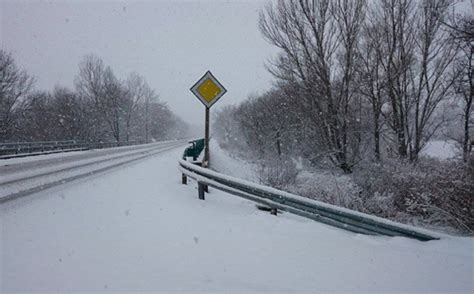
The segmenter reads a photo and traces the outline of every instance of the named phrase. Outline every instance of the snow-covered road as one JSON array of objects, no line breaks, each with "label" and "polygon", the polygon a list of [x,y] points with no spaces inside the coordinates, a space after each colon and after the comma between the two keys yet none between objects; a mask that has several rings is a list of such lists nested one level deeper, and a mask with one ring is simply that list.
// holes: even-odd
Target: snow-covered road
[{"label": "snow-covered road", "polygon": [[16,198],[25,196],[43,189],[62,184],[69,181],[103,171],[131,161],[145,157],[164,150],[184,145],[184,140],[179,141],[166,141],[148,144],[96,150],[91,150],[42,156],[38,156],[22,158],[14,158],[0,161],[0,203]]},{"label": "snow-covered road", "polygon": [[178,148],[98,176],[80,180],[37,193],[32,197],[22,198],[0,205],[0,279],[2,293],[21,291],[65,292],[76,291],[91,292],[170,291],[238,293],[263,292],[290,292],[299,291],[311,293],[324,291],[377,292],[474,292],[473,276],[474,248],[473,238],[449,238],[438,241],[422,242],[402,238],[372,237],[353,234],[285,213],[276,217],[256,209],[253,203],[212,189],[204,201],[198,200],[195,182],[181,185],[177,162],[183,148]]}]

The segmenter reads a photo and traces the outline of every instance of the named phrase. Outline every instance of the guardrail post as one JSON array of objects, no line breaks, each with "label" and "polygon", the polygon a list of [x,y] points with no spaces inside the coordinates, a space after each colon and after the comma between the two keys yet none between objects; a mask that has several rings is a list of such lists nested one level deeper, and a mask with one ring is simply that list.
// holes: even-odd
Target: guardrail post
[{"label": "guardrail post", "polygon": [[183,172],[182,175],[182,184],[186,185],[187,183],[187,178],[185,174]]},{"label": "guardrail post", "polygon": [[205,200],[204,188],[204,184],[200,182],[198,182],[198,195],[199,199],[204,200]]}]

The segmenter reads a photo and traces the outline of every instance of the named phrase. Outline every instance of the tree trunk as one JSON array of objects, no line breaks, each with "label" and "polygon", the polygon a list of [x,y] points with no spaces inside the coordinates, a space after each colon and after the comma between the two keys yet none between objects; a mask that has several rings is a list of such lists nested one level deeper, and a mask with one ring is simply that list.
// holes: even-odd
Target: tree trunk
[{"label": "tree trunk", "polygon": [[466,101],[464,117],[464,129],[463,152],[463,158],[464,162],[468,161],[470,153],[472,150],[472,143],[470,139],[469,124],[471,116],[471,110],[473,98],[473,86],[472,77],[473,73],[472,68],[472,58],[474,50],[474,47],[471,42],[470,50],[470,54],[468,56],[468,74],[467,74],[469,81],[469,91],[467,95],[465,95]]},{"label": "tree trunk", "polygon": [[379,119],[377,115],[375,115],[374,120],[374,152],[376,161],[380,161],[381,160],[380,147],[380,126]]},{"label": "tree trunk", "polygon": [[280,131],[277,131],[276,134],[276,142],[277,152],[280,159],[281,157],[281,146],[280,135]]},{"label": "tree trunk", "polygon": [[463,151],[463,158],[464,162],[467,162],[471,151],[472,147],[470,140],[469,124],[472,100],[472,91],[471,89],[471,94],[470,103],[466,103],[465,111],[464,116],[464,130]]},{"label": "tree trunk", "polygon": [[126,142],[129,142],[130,130],[130,119],[127,119],[126,126]]}]

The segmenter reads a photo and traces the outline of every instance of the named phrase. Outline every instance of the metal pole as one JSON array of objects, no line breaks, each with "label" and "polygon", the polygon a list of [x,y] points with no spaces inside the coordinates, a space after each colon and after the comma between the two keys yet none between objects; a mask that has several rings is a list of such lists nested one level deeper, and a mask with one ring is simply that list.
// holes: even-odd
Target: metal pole
[{"label": "metal pole", "polygon": [[209,111],[210,111],[209,107],[206,107],[205,112],[205,140],[204,167],[209,167],[209,162],[210,158],[209,153]]},{"label": "metal pole", "polygon": [[[203,167],[207,168],[210,166],[210,162],[209,141],[209,127],[210,123],[209,120],[209,116],[210,108],[208,107],[206,107],[205,112],[205,143],[204,158]],[[208,187],[207,185],[203,185],[203,190],[208,193],[209,192]]]}]

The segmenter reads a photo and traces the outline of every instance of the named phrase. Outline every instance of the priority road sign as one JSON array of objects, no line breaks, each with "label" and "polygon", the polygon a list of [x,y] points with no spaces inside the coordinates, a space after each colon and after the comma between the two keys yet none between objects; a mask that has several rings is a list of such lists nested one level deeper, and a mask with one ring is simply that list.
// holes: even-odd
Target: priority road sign
[{"label": "priority road sign", "polygon": [[[210,158],[209,143],[210,116],[210,107],[220,99],[227,91],[219,81],[214,77],[210,71],[207,71],[190,89],[193,94],[205,105],[205,133],[204,140],[205,144],[204,151],[204,156],[202,164],[203,167],[209,167]],[[204,189],[207,190],[207,184]]]},{"label": "priority road sign", "polygon": [[190,89],[193,94],[208,108],[209,108],[223,96],[227,91],[221,83],[214,77],[210,71],[207,71]]}]

